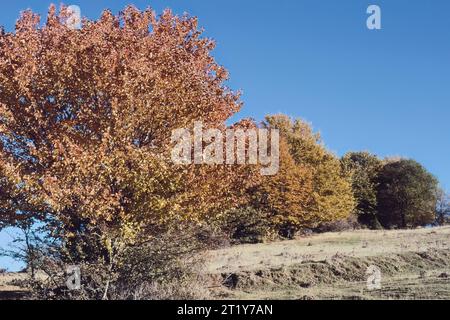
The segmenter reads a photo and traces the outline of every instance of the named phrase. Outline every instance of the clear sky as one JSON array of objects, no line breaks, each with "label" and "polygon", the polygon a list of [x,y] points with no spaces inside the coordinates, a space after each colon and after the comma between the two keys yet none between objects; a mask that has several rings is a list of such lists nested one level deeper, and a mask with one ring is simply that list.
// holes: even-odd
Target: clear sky
[{"label": "clear sky", "polygon": [[[225,0],[221,1],[191,0],[142,1],[138,0],[66,0],[65,5],[79,5],[83,16],[96,20],[105,7],[117,12],[132,3],[141,9],[150,6],[159,13],[167,7],[180,14],[186,12],[199,17],[200,25],[206,29],[206,35],[218,41],[214,55],[230,72],[230,87],[243,90],[244,109],[234,118],[251,117],[260,120],[267,114],[281,112],[310,121],[322,135],[328,147],[340,155],[348,151],[367,150],[382,156],[398,155],[416,159],[438,177],[446,189],[450,190],[450,129],[448,125],[450,118],[450,0],[398,0],[392,1],[366,0]],[[20,11],[29,8],[44,15],[51,1],[43,0],[28,1],[16,0],[2,3],[0,14],[0,25],[11,31]],[[368,30],[366,26],[366,8],[372,4],[380,5],[382,15],[382,30]],[[5,244],[0,233],[0,246]]]}]

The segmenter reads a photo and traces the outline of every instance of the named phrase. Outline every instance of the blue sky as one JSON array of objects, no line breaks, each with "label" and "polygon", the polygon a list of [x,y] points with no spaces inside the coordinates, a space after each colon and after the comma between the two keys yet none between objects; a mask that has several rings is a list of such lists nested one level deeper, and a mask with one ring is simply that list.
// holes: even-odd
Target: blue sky
[{"label": "blue sky", "polygon": [[[83,17],[97,19],[103,9],[109,8],[116,13],[129,3],[143,9],[150,5],[159,13],[167,7],[180,14],[186,12],[199,17],[200,25],[206,29],[206,35],[218,41],[214,55],[230,72],[230,87],[243,90],[244,109],[234,118],[251,117],[261,120],[266,114],[281,112],[310,121],[322,135],[328,147],[340,155],[348,151],[367,150],[382,156],[397,155],[414,158],[423,164],[438,177],[446,189],[450,191],[450,142],[450,23],[450,0],[397,0],[393,1],[365,0],[336,1],[332,0],[230,0],[218,1],[196,0],[147,1],[129,0],[109,1],[73,0],[64,2],[80,6]],[[20,11],[29,8],[44,15],[51,1],[16,1],[1,4],[0,25],[11,31]],[[372,4],[380,5],[382,15],[382,30],[367,30],[366,25],[366,8]],[[4,235],[0,235],[0,246],[5,244]]]}]

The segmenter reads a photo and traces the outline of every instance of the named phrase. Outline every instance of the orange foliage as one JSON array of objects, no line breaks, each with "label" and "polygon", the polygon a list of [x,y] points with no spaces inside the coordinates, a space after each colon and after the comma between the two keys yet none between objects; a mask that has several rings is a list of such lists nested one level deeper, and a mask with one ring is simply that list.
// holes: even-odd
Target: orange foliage
[{"label": "orange foliage", "polygon": [[[45,26],[39,28],[39,17],[30,11],[24,12],[17,23],[15,33],[1,33],[0,39],[0,167],[9,182],[8,187],[20,185],[28,203],[35,203],[35,208],[51,214],[68,226],[75,219],[121,233],[126,232],[132,237],[141,229],[173,218],[200,220],[225,209],[236,206],[247,185],[252,184],[247,171],[241,168],[221,167],[176,166],[169,162],[170,137],[173,129],[191,126],[194,121],[202,121],[205,125],[224,128],[226,120],[240,109],[239,95],[224,86],[228,76],[225,69],[216,63],[210,53],[214,46],[214,42],[201,36],[196,19],[188,16],[179,17],[166,10],[158,19],[150,8],[142,12],[133,7],[128,7],[117,16],[106,10],[98,21],[84,21],[81,30],[72,30],[63,24],[67,11],[63,6],[59,15],[52,5]],[[17,210],[5,210],[1,214],[17,214]]]}]

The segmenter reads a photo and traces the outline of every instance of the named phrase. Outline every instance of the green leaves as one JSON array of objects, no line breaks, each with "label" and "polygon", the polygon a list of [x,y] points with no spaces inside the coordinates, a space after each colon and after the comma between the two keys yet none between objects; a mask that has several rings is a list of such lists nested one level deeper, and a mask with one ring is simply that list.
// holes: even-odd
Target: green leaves
[{"label": "green leaves", "polygon": [[379,184],[377,188],[378,204],[377,208],[379,219],[382,225],[387,228],[404,228],[422,226],[435,222],[438,185],[438,180],[421,165],[413,160],[404,160],[390,162],[384,165],[377,179]]}]

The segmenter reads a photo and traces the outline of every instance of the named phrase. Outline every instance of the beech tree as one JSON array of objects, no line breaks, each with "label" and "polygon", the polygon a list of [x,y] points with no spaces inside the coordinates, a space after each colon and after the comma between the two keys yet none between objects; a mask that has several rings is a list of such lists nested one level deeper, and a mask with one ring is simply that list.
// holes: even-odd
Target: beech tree
[{"label": "beech tree", "polygon": [[378,184],[377,179],[383,164],[381,160],[368,152],[349,152],[341,159],[344,169],[352,176],[352,186],[354,195],[356,202],[355,212],[359,222],[372,228],[379,228],[380,226],[377,216],[377,188]]},{"label": "beech tree", "polygon": [[273,176],[268,176],[263,179],[258,190],[258,207],[264,212],[269,212],[269,218],[274,228],[284,236],[291,237],[295,231],[303,227],[310,227],[317,223],[318,217],[311,211],[312,199],[312,190],[313,182],[311,169],[305,166],[296,164],[290,153],[288,143],[283,139],[280,140],[280,166],[278,174]]},{"label": "beech tree", "polygon": [[322,222],[327,222],[346,218],[353,211],[355,204],[351,183],[351,178],[341,166],[339,159],[325,148],[318,133],[314,133],[310,125],[299,119],[293,120],[283,114],[266,117],[267,125],[279,129],[282,136],[284,136],[288,143],[290,152],[296,164],[308,168],[312,173],[312,203],[308,211],[312,218],[311,220],[316,226]]},{"label": "beech tree", "polygon": [[186,15],[179,17],[166,10],[158,18],[151,9],[142,11],[130,6],[116,16],[106,10],[97,21],[83,20],[81,29],[70,29],[64,22],[68,15],[67,8],[62,7],[59,13],[51,5],[45,26],[40,27],[40,17],[31,11],[25,11],[18,20],[14,33],[0,33],[0,212],[2,221],[10,223],[26,213],[36,218],[42,213],[62,229],[56,233],[75,248],[87,233],[98,238],[94,242],[106,248],[106,258],[124,243],[133,243],[155,235],[151,228],[169,227],[169,222],[193,221],[200,222],[213,215],[236,206],[252,181],[248,170],[241,167],[177,165],[170,162],[171,135],[173,129],[191,127],[195,121],[201,121],[207,126],[225,129],[225,121],[241,108],[239,94],[230,90],[225,84],[229,74],[210,56],[215,42],[202,36],[197,19]]}]

